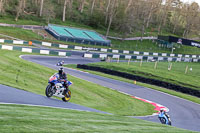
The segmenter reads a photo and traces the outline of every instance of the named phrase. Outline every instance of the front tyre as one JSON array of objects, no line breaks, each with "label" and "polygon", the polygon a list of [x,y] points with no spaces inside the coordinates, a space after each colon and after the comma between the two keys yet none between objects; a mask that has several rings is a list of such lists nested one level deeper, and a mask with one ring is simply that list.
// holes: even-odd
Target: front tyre
[{"label": "front tyre", "polygon": [[159,117],[160,121],[162,124],[166,124],[166,119],[162,117]]},{"label": "front tyre", "polygon": [[68,91],[64,96],[62,99],[64,102],[68,102],[71,98],[71,91],[69,89]]},{"label": "front tyre", "polygon": [[53,85],[49,84],[48,85],[46,88],[45,93],[47,97],[49,97],[53,96],[52,86]]}]

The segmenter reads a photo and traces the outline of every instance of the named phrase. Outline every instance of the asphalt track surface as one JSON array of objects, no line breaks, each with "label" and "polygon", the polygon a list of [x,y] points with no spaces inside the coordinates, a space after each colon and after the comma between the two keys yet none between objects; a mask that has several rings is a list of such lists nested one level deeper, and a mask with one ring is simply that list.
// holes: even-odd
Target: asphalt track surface
[{"label": "asphalt track surface", "polygon": [[[180,98],[163,93],[158,91],[143,87],[132,84],[119,81],[99,76],[76,70],[65,68],[65,72],[73,76],[107,87],[113,89],[135,96],[149,100],[160,104],[165,106],[170,109],[168,114],[171,116],[172,124],[173,126],[185,129],[196,131],[200,131],[200,105]],[[103,113],[107,113],[89,108],[74,104],[70,103],[71,102],[66,103],[60,100],[58,100],[39,95],[5,86],[0,85],[0,102],[9,103],[29,104],[46,106],[50,106],[64,108],[69,108],[79,110],[91,111]],[[65,64],[83,64],[101,61],[98,59],[91,59],[83,58],[78,54],[72,56],[67,58],[65,57],[40,56],[22,56],[23,59],[29,61],[57,70],[59,67],[55,65],[58,61],[63,60],[65,61]],[[160,123],[157,116],[147,116],[145,117],[135,117],[137,118]],[[12,99],[8,98],[12,95]]]}]

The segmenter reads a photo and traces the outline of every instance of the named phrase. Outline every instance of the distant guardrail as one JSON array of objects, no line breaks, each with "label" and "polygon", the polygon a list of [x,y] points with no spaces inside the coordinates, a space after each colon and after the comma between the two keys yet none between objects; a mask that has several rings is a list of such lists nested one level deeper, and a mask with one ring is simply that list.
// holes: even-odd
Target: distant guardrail
[{"label": "distant guardrail", "polygon": [[167,61],[182,62],[180,61],[189,62],[200,62],[200,59],[187,58],[181,57],[183,58],[173,57],[168,57],[154,56],[150,56],[134,55],[126,55],[110,54],[105,54],[101,53],[103,54],[95,53],[85,53],[83,56],[83,57],[88,58],[109,58],[109,57],[113,59],[121,59],[132,60],[130,59],[135,60],[139,60],[154,61]]},{"label": "distant guardrail", "polygon": [[162,53],[146,52],[136,51],[120,50],[113,49],[99,48],[95,48],[79,46],[72,45],[56,44],[57,43],[44,42],[33,40],[31,41],[34,43],[39,44],[45,46],[51,47],[66,48],[66,49],[68,48],[78,50],[87,50],[103,52],[107,53],[122,54],[132,54],[136,55],[153,56],[170,57],[185,58],[200,59],[200,55],[196,55],[182,54],[176,54]]},{"label": "distant guardrail", "polygon": [[43,29],[46,27],[44,26],[30,25],[22,25],[10,24],[0,23],[0,26],[11,27],[21,28],[26,29]]},{"label": "distant guardrail", "polygon": [[54,50],[48,50],[35,48],[25,47],[14,46],[6,45],[1,45],[0,43],[0,49],[9,50],[14,50],[23,52],[32,53],[36,53],[46,55],[50,55],[65,56],[71,56],[71,53],[69,52],[62,52]]}]

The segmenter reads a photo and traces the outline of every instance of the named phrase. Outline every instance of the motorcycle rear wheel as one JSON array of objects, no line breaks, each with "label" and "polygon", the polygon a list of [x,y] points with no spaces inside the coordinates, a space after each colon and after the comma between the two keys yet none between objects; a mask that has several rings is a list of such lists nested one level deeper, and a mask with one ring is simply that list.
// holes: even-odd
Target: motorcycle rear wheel
[{"label": "motorcycle rear wheel", "polygon": [[69,89],[68,91],[64,96],[62,99],[64,102],[68,102],[71,98],[71,91]]},{"label": "motorcycle rear wheel", "polygon": [[46,87],[45,93],[47,97],[49,97],[53,96],[52,88],[51,84],[47,84],[49,85]]}]

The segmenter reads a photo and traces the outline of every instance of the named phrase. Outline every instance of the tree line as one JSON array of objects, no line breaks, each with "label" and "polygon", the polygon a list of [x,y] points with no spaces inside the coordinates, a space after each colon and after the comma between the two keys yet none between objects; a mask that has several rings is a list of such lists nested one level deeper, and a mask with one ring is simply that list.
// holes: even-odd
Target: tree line
[{"label": "tree line", "polygon": [[110,29],[123,33],[124,36],[137,32],[143,37],[146,31],[153,32],[160,34],[171,33],[186,38],[190,35],[200,36],[199,32],[200,28],[200,8],[198,4],[194,2],[190,4],[181,2],[180,0],[0,0],[0,12],[1,16],[11,15],[14,16],[17,22],[19,18],[23,18],[25,16],[33,16],[45,19],[48,24],[53,19],[59,19],[64,22],[68,20],[77,22],[85,24],[97,28],[103,28],[107,30],[106,37],[109,33]]}]

